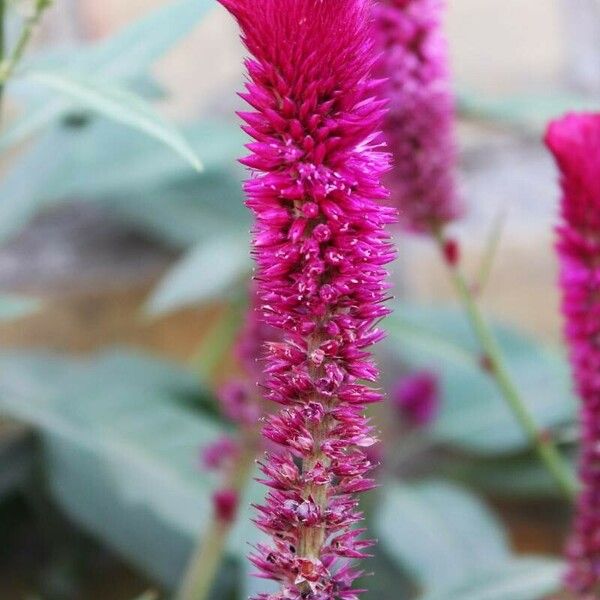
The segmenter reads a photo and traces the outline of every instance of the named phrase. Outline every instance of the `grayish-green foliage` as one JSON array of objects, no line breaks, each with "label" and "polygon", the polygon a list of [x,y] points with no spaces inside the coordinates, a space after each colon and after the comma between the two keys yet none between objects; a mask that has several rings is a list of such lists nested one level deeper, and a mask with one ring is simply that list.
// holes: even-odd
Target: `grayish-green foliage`
[{"label": "grayish-green foliage", "polygon": [[[432,433],[437,439],[483,455],[503,454],[525,450],[528,446],[527,439],[493,382],[480,365],[480,354],[465,318],[458,310],[397,305],[394,314],[386,321],[390,334],[390,351],[400,360],[412,367],[429,367],[440,373],[443,387],[443,405],[441,415],[432,428]],[[523,394],[524,399],[541,429],[550,429],[573,422],[575,418],[576,402],[572,393],[568,365],[558,351],[545,347],[513,328],[495,323],[494,331],[506,357],[509,368]]]},{"label": "grayish-green foliage", "polygon": [[424,591],[423,600],[536,600],[559,587],[563,567],[559,561],[540,557],[527,557],[515,558],[511,553],[506,536],[498,520],[478,499],[465,490],[441,480],[430,480],[412,484],[397,484],[390,482],[382,490],[383,500],[373,516],[375,531],[384,549],[400,568],[408,570]]}]

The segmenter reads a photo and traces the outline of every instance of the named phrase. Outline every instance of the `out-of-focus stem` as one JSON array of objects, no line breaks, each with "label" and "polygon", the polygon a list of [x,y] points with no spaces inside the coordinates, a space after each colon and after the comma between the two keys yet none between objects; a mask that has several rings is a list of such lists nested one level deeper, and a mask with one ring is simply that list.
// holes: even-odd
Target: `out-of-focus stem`
[{"label": "out-of-focus stem", "polygon": [[[570,500],[574,500],[577,492],[577,484],[571,470],[550,436],[539,430],[534,418],[523,400],[519,391],[508,370],[500,347],[482,314],[470,287],[457,265],[444,260],[448,268],[452,284],[463,306],[475,335],[482,349],[486,369],[495,381],[499,389],[541,460],[564,495]],[[445,249],[446,241],[442,231],[433,231],[443,257]]]},{"label": "out-of-focus stem", "polygon": [[[26,19],[17,41],[9,56],[5,57],[3,53],[0,63],[0,90],[2,90],[20,61],[43,14],[52,4],[52,0],[36,0],[33,13]],[[6,0],[0,0],[1,7],[3,16],[6,10]]]},{"label": "out-of-focus stem", "polygon": [[[6,12],[6,5],[8,0],[0,0],[0,65],[4,62],[5,49],[5,44]],[[1,121],[1,115],[4,86],[3,84],[0,84],[0,123]]]},{"label": "out-of-focus stem", "polygon": [[[203,535],[189,562],[176,597],[177,600],[208,600],[210,593],[223,558],[228,537],[235,521],[225,521],[216,517],[210,519],[209,527]],[[226,483],[226,487],[236,492],[239,498],[242,494],[249,480],[252,467],[255,461],[257,449],[255,435],[248,435],[231,475]]]},{"label": "out-of-focus stem", "polygon": [[489,236],[487,242],[485,250],[479,269],[475,282],[472,288],[475,295],[480,296],[483,292],[488,282],[500,242],[506,219],[506,212],[504,211],[499,213],[495,219]]}]

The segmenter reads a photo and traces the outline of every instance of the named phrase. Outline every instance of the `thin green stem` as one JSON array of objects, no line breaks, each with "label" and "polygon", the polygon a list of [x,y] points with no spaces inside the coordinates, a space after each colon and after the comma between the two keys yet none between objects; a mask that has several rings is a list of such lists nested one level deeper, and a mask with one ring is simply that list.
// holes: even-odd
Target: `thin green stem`
[{"label": "thin green stem", "polygon": [[495,219],[487,241],[484,253],[475,282],[473,286],[474,293],[479,296],[483,293],[491,274],[493,265],[495,260],[506,220],[506,211],[502,211],[497,215]]},{"label": "thin green stem", "polygon": [[[211,591],[225,552],[227,539],[234,523],[214,518],[200,541],[189,562],[180,587],[176,596],[176,600],[207,600]],[[256,443],[251,435],[245,443],[230,479],[228,487],[241,495],[249,480],[253,464],[256,457]]]},{"label": "thin green stem", "polygon": [[[572,501],[577,491],[577,485],[570,468],[557,448],[551,437],[539,429],[530,411],[524,401],[508,370],[500,347],[482,314],[469,285],[458,267],[445,260],[453,286],[464,308],[476,337],[482,349],[484,363],[499,389],[541,460],[553,477],[557,485],[565,496]],[[443,257],[446,240],[441,231],[435,231],[435,237]]]},{"label": "thin green stem", "polygon": [[[7,4],[8,0],[0,0],[0,65],[3,64],[5,52],[5,34],[6,24]],[[2,102],[4,89],[4,85],[0,82],[0,120],[1,118]]]},{"label": "thin green stem", "polygon": [[[6,57],[3,56],[0,65],[0,89],[4,87],[18,65],[45,10],[51,6],[53,0],[36,0],[33,12],[26,19],[17,41],[10,54]],[[1,0],[3,8],[7,0]]]}]

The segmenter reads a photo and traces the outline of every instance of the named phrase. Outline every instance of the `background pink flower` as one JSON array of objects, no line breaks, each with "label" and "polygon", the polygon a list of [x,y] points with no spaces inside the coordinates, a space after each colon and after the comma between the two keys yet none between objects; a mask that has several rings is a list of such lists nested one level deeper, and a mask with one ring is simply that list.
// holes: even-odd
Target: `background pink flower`
[{"label": "background pink flower", "polygon": [[570,349],[570,356],[577,389],[582,400],[581,409],[582,449],[580,461],[580,476],[583,487],[580,493],[572,536],[567,551],[570,565],[566,583],[579,599],[595,599],[600,593],[600,315],[600,114],[571,114],[552,123],[547,131],[546,142],[553,153],[560,169],[563,194],[557,245],[561,268],[560,281],[563,297],[562,307],[565,319],[565,333]]},{"label": "background pink flower", "polygon": [[449,59],[446,39],[442,27],[445,4],[444,0],[379,0],[374,7],[378,43],[381,53],[376,72],[383,79],[378,89],[382,97],[389,99],[389,112],[385,120],[385,137],[393,156],[393,169],[385,180],[391,192],[392,203],[399,209],[401,225],[408,230],[426,233],[459,217],[462,210],[457,198],[455,175],[457,156],[454,134],[454,104],[449,72]]}]

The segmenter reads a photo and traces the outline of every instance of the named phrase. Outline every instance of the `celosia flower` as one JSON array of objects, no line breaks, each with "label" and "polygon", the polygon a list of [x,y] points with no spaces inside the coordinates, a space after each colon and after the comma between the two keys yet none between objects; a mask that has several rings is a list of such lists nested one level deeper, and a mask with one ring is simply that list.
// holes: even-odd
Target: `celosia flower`
[{"label": "celosia flower", "polygon": [[390,160],[376,145],[385,102],[371,97],[373,85],[369,77],[376,55],[372,47],[370,0],[220,0],[239,20],[246,46],[254,57],[246,63],[250,78],[244,97],[255,110],[241,115],[246,122],[245,131],[256,140],[248,145],[251,155],[242,162],[256,172],[246,184],[247,204],[255,214],[254,247],[262,315],[268,324],[283,331],[282,341],[270,343],[266,359],[266,396],[282,408],[267,420],[263,435],[282,447],[282,452],[268,454],[262,468],[269,491],[264,506],[258,507],[257,525],[273,538],[270,544],[259,545],[251,558],[262,576],[280,582],[279,593],[259,596],[261,600],[354,600],[359,593],[351,587],[359,573],[350,565],[353,559],[362,558],[371,542],[360,539],[362,531],[353,526],[362,519],[354,493],[370,489],[374,483],[365,476],[372,467],[363,450],[376,442],[363,407],[380,399],[381,394],[360,381],[376,381],[378,373],[366,349],[384,336],[374,324],[389,311],[382,305],[388,288],[384,266],[395,256],[383,226],[395,220],[395,211],[379,203],[388,197],[380,182]]},{"label": "celosia flower", "polygon": [[440,402],[439,380],[437,375],[429,371],[419,371],[403,377],[396,383],[391,394],[391,400],[403,420],[416,427],[425,427],[435,420],[439,412]]},{"label": "celosia flower", "polygon": [[582,488],[578,502],[573,532],[567,551],[570,567],[567,577],[567,585],[580,600],[590,600],[600,597],[600,301],[600,114],[573,114],[551,123],[545,140],[555,156],[561,172],[561,182],[563,191],[557,247],[561,266],[560,281],[563,297],[562,307],[565,318],[565,331],[577,388],[582,401],[581,411],[582,447],[580,462],[580,473]]},{"label": "celosia flower", "polygon": [[457,157],[454,135],[454,104],[450,84],[447,45],[441,24],[445,5],[444,0],[380,0],[374,5],[378,40],[381,54],[376,73],[383,78],[379,88],[380,94],[390,100],[390,109],[385,122],[385,136],[393,156],[394,168],[386,179],[394,205],[399,207],[401,226],[412,231],[429,233],[460,216],[461,208],[457,198],[455,176]]}]

